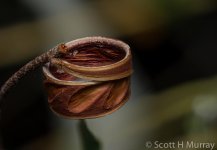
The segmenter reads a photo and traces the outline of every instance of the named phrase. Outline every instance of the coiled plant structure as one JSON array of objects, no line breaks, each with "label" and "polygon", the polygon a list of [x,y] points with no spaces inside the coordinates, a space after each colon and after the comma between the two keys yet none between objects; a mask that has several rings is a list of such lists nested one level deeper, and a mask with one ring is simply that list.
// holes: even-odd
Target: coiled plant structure
[{"label": "coiled plant structure", "polygon": [[68,118],[80,119],[100,117],[113,112],[122,106],[129,99],[130,93],[130,77],[132,73],[132,58],[129,46],[123,42],[118,40],[102,37],[86,37],[58,45],[28,63],[9,78],[2,87],[0,91],[0,95],[1,101],[6,92],[20,80],[24,76],[30,71],[35,69],[43,64],[43,72],[45,77],[44,84],[48,94],[48,103],[52,111],[58,115]]}]

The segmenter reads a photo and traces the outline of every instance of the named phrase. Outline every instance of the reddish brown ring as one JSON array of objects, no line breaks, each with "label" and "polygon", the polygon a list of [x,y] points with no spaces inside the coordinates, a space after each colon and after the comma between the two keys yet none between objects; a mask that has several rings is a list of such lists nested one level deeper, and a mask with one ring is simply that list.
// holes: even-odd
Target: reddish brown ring
[{"label": "reddish brown ring", "polygon": [[[113,39],[102,37],[87,37],[85,38],[79,39],[65,43],[64,45],[64,49],[67,49],[66,53],[75,50],[79,48],[95,46],[104,48],[104,46],[109,47],[114,49],[118,49],[125,53],[124,57],[120,60],[114,63],[106,65],[98,66],[87,66],[77,65],[66,61],[60,58],[52,58],[50,63],[58,67],[63,71],[68,74],[77,78],[79,78],[82,80],[77,81],[73,79],[69,81],[61,80],[57,78],[51,73],[47,64],[43,67],[43,71],[46,77],[45,84],[48,90],[49,102],[51,108],[54,112],[63,117],[76,119],[93,118],[100,117],[113,112],[118,109],[126,102],[129,97],[130,91],[130,76],[132,73],[132,67],[130,47],[125,43],[121,41]],[[83,111],[78,110],[79,113],[75,113],[69,112],[68,105],[70,106],[70,100],[64,102],[65,99],[72,99],[79,96],[83,91],[87,91],[87,93],[98,94],[94,93],[94,89],[100,91],[100,88],[110,89],[111,94],[107,97],[111,102],[105,102],[105,107],[100,101],[100,97],[90,106],[86,108],[85,103],[83,105],[86,109]],[[71,89],[73,94],[73,92],[78,89],[80,90],[69,98],[66,95],[71,93],[69,89],[69,93],[66,88]],[[118,97],[117,90],[123,90],[118,93],[124,92],[124,95]],[[117,96],[112,95],[112,92],[117,94]],[[63,90],[63,92],[55,92],[59,90]],[[75,106],[73,107],[74,111],[77,111]],[[114,97],[114,102],[110,99]],[[115,105],[115,100],[119,101]],[[100,103],[100,107],[96,106]],[[107,84],[111,85],[111,89],[108,85]],[[78,103],[80,99],[76,99],[78,101]],[[77,103],[72,101],[71,103]],[[88,98],[86,101],[88,102]],[[56,95],[53,97],[51,96]],[[104,110],[102,109],[107,108]]]}]

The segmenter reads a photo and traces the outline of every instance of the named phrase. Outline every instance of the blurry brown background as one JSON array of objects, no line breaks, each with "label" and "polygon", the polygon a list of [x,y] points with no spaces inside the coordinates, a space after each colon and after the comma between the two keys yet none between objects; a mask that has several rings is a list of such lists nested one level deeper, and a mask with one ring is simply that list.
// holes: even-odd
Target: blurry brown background
[{"label": "blurry brown background", "polygon": [[41,69],[32,72],[15,87],[10,92],[5,98],[2,109],[0,125],[1,129],[0,133],[2,149],[36,150],[40,149],[51,150],[124,150],[145,149],[146,141],[174,142],[179,141],[217,142],[217,38],[217,2],[212,0],[103,0],[27,0],[17,0],[11,1],[1,0],[0,5],[0,86],[13,73],[20,67],[33,58],[59,43],[87,36],[103,36],[120,39],[128,43],[132,49],[134,68],[134,73],[132,77],[132,95],[128,103],[115,113],[102,118],[87,120],[83,122],[76,120],[68,120],[60,118],[52,114],[47,105],[46,95],[43,90]]}]

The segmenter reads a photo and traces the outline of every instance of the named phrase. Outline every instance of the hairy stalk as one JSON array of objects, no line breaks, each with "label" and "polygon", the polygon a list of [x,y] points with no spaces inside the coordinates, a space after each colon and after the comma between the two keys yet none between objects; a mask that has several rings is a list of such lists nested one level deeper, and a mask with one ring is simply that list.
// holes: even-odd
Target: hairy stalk
[{"label": "hairy stalk", "polygon": [[[53,48],[37,57],[29,62],[21,68],[8,79],[1,88],[0,93],[0,101],[6,93],[23,77],[29,72],[34,70],[41,65],[47,62],[56,55],[58,54],[58,46],[57,46]],[[1,100],[0,102],[1,104]]]}]

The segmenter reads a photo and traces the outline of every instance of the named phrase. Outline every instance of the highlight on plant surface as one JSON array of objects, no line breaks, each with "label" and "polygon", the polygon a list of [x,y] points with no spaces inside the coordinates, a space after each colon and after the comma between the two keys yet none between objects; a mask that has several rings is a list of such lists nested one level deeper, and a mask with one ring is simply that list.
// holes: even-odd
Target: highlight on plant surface
[{"label": "highlight on plant surface", "polygon": [[48,94],[48,102],[51,109],[57,114],[64,117],[79,119],[100,117],[113,112],[119,108],[128,100],[130,93],[130,76],[132,73],[132,58],[129,45],[121,41],[103,37],[86,37],[58,45],[52,49],[31,61],[14,74],[2,87],[0,93],[0,98],[27,73],[44,63],[43,72],[45,76],[44,84]]}]

